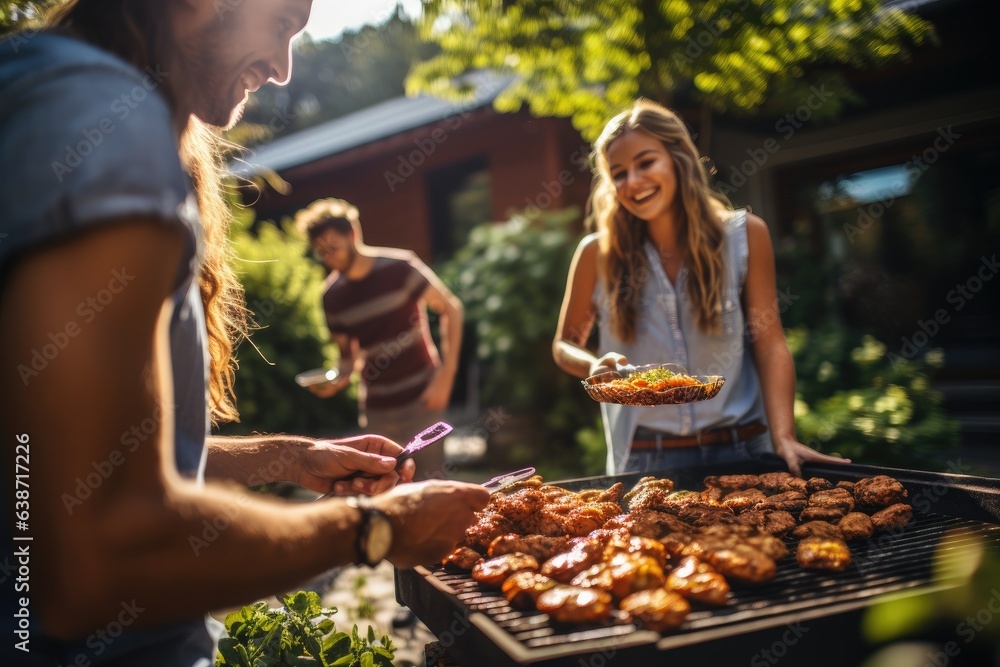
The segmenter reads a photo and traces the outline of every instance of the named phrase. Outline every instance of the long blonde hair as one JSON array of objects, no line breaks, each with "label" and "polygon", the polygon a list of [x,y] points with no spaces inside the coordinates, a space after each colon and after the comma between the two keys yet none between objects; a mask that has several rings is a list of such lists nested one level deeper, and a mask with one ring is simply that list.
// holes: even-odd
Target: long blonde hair
[{"label": "long blonde hair", "polygon": [[599,271],[610,299],[611,330],[623,341],[630,342],[635,339],[638,295],[651,272],[642,247],[649,234],[646,222],[635,217],[620,205],[608,163],[607,152],[609,145],[629,130],[641,131],[661,141],[674,163],[679,201],[678,248],[686,253],[689,271],[686,283],[699,331],[715,335],[721,330],[721,307],[724,275],[723,266],[724,229],[722,219],[730,205],[710,189],[706,172],[697,150],[683,122],[675,113],[652,101],[639,98],[633,107],[610,120],[593,146],[595,180],[591,198],[591,216],[599,232]]},{"label": "long blonde hair", "polygon": [[[243,289],[230,265],[228,235],[232,214],[223,192],[224,165],[223,156],[228,143],[224,141],[218,131],[195,117],[190,115],[180,137],[180,158],[193,183],[198,200],[203,231],[204,253],[199,275],[199,285],[206,318],[209,353],[209,404],[213,424],[238,420],[233,384],[235,380],[234,341],[247,335],[247,317]],[[85,41],[117,55],[142,71],[164,61],[160,57],[169,48],[168,17],[170,2],[149,2],[145,0],[70,0],[53,8],[43,24],[47,27],[66,30]],[[170,83],[167,79],[162,91],[171,107],[176,106]]]}]

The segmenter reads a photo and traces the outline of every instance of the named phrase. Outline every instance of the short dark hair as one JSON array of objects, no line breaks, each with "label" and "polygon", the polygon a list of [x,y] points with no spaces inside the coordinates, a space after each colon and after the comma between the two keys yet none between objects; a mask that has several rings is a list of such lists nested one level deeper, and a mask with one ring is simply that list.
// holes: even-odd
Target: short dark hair
[{"label": "short dark hair", "polygon": [[331,230],[342,235],[353,235],[356,241],[361,241],[361,233],[358,209],[347,201],[335,198],[328,198],[315,201],[306,208],[299,211],[295,217],[296,228],[312,243],[326,231]]}]

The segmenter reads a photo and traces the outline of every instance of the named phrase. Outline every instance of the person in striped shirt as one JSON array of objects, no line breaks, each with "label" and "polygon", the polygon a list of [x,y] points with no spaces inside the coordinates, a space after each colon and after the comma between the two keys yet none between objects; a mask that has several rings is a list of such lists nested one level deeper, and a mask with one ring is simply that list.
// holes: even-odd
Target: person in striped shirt
[{"label": "person in striped shirt", "polygon": [[[309,241],[317,258],[330,270],[321,304],[331,333],[342,355],[337,380],[310,388],[320,397],[332,397],[347,386],[354,371],[360,374],[359,426],[402,443],[439,419],[449,402],[460,353],[463,316],[462,303],[412,251],[364,245],[358,209],[341,199],[319,199],[297,215],[296,224]],[[415,457],[418,478],[446,477],[443,446],[426,448]],[[439,315],[441,350],[437,349],[429,331],[427,312],[429,308]]]}]

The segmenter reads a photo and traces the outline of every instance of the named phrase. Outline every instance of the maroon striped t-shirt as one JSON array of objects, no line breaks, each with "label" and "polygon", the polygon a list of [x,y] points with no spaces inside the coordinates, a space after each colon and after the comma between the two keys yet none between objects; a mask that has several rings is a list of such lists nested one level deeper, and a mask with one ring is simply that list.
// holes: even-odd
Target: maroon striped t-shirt
[{"label": "maroon striped t-shirt", "polygon": [[347,335],[357,340],[366,360],[362,376],[362,408],[383,409],[400,407],[415,401],[427,386],[434,372],[436,354],[430,334],[425,309],[420,306],[420,300],[430,282],[415,263],[420,260],[402,257],[376,257],[369,273],[359,280],[349,280],[342,274],[333,277],[323,297],[323,304],[329,329],[335,334]]}]

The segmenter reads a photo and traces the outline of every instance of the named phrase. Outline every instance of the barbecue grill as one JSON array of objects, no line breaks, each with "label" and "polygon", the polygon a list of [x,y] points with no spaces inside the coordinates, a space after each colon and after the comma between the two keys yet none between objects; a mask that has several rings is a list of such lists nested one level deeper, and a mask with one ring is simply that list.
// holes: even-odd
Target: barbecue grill
[{"label": "barbecue grill", "polygon": [[[955,567],[964,551],[977,542],[1000,550],[1000,481],[989,478],[855,465],[805,465],[802,476],[851,481],[882,474],[893,476],[908,488],[915,519],[903,529],[879,534],[865,542],[851,542],[853,563],[843,574],[800,570],[792,556],[780,561],[776,578],[762,586],[733,583],[730,604],[721,608],[694,608],[681,628],[663,634],[646,630],[620,617],[599,626],[563,626],[552,624],[544,613],[512,609],[499,591],[484,588],[468,575],[433,567],[395,572],[398,601],[410,607],[463,667],[511,665],[601,667],[614,660],[616,664],[659,664],[680,659],[715,660],[718,665],[836,665],[840,667],[860,664],[866,652],[859,635],[860,617],[866,608],[885,595],[909,596],[924,595],[960,584]],[[677,489],[701,489],[705,475],[773,472],[786,469],[776,457],[715,468],[699,468],[651,473],[673,479]],[[630,489],[646,473],[592,477],[555,483],[569,489],[606,488],[621,480]]]}]

